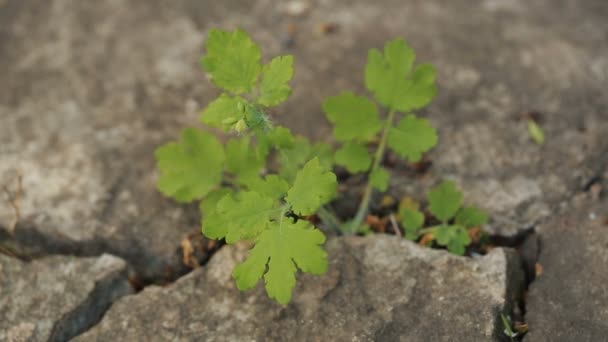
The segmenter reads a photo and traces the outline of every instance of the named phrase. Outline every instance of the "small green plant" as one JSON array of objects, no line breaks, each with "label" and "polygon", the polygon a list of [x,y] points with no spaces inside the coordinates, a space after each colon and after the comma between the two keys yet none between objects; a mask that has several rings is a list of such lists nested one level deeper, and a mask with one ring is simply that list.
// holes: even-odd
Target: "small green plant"
[{"label": "small green plant", "polygon": [[[263,277],[268,295],[280,303],[288,303],[291,299],[298,269],[313,274],[323,274],[328,268],[327,254],[322,247],[326,236],[305,218],[316,214],[329,225],[342,228],[344,233],[370,233],[362,223],[368,211],[372,190],[387,191],[391,173],[380,164],[387,147],[409,161],[416,161],[437,143],[437,133],[428,120],[418,117],[410,112],[426,106],[436,94],[435,69],[429,64],[414,65],[415,53],[401,38],[387,43],[383,53],[372,48],[365,71],[365,84],[379,104],[388,110],[385,118],[381,119],[377,104],[368,98],[347,92],[327,99],[323,106],[328,118],[334,125],[334,136],[342,145],[334,155],[332,146],[322,143],[311,144],[306,138],[293,135],[289,129],[275,124],[268,114],[269,109],[283,103],[291,93],[290,81],[294,73],[292,55],[278,56],[263,65],[260,49],[244,30],[231,31],[210,30],[202,63],[213,83],[223,91],[202,113],[201,122],[210,128],[222,130],[231,137],[223,144],[209,129],[186,128],[182,133],[181,140],[158,147],[156,155],[160,176],[158,183],[160,191],[180,202],[200,201],[200,209],[203,214],[202,233],[212,239],[224,239],[229,245],[245,239],[254,243],[247,259],[235,268],[233,275],[240,290],[252,289]],[[354,219],[343,225],[326,205],[337,195],[337,180],[333,171],[334,161],[354,173],[367,173],[368,179],[360,206]],[[468,244],[454,226],[468,227],[466,208],[459,210],[461,198],[445,194],[431,201],[431,209],[437,218],[444,218],[445,226],[426,228],[435,230],[439,243],[460,254],[462,245]],[[408,237],[416,236],[425,224],[420,212],[411,212],[403,217]],[[457,211],[455,224],[447,224]]]},{"label": "small green plant", "polygon": [[[423,154],[435,146],[438,140],[437,132],[427,119],[417,117],[411,111],[423,108],[430,103],[437,93],[435,68],[429,64],[415,65],[415,52],[402,38],[387,42],[383,53],[376,49],[369,50],[367,66],[365,68],[365,84],[378,103],[388,111],[386,117],[381,120],[376,103],[367,97],[355,95],[350,92],[345,92],[337,96],[329,97],[324,103],[323,107],[327,115],[328,120],[334,124],[334,137],[343,144],[335,155],[335,162],[353,173],[364,172],[368,174],[368,181],[358,210],[353,220],[343,227],[346,232],[355,233],[364,230],[363,221],[368,211],[373,188],[383,192],[387,190],[390,179],[390,172],[381,165],[387,146],[401,157],[413,162],[420,160]],[[373,156],[370,153],[367,144],[374,141],[379,141]],[[400,120],[399,113],[406,113]]]},{"label": "small green plant", "polygon": [[444,246],[451,252],[458,255],[464,255],[467,246],[471,243],[471,238],[469,232],[470,229],[483,226],[488,222],[488,215],[483,211],[474,207],[461,207],[463,198],[463,194],[452,181],[444,181],[443,183],[431,190],[428,196],[429,206],[429,211],[441,223],[430,227],[424,228],[425,220],[425,216],[422,212],[415,208],[406,207],[401,210],[402,224],[405,229],[405,238],[412,240],[418,240],[421,234],[432,233],[436,241],[439,245]]}]

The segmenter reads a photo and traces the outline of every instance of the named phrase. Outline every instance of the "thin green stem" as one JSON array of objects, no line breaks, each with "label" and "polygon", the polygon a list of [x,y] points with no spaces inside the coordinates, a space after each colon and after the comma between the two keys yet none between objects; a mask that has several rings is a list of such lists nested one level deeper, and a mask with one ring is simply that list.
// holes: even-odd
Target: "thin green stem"
[{"label": "thin green stem", "polygon": [[[368,179],[364,192],[364,193],[357,212],[353,220],[350,225],[350,233],[357,233],[361,226],[364,219],[368,212],[372,191],[372,185],[369,178]],[[381,138],[380,143],[376,151],[372,167],[369,172],[369,175],[373,174],[379,167],[384,155],[389,132],[394,120],[395,110],[390,110],[386,119]]]},{"label": "thin green stem", "polygon": [[329,227],[339,232],[343,232],[342,231],[340,227],[341,226],[340,222],[332,210],[328,209],[324,206],[323,206],[318,209],[317,214],[323,223],[324,223]]}]

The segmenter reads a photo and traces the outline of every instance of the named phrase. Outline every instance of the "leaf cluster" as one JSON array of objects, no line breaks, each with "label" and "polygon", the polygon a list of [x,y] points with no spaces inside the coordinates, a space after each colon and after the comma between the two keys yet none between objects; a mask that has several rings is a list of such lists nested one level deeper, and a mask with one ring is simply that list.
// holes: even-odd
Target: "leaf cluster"
[{"label": "leaf cluster", "polygon": [[441,222],[440,224],[424,229],[426,219],[424,213],[417,208],[411,207],[402,208],[400,214],[402,218],[402,224],[405,229],[405,238],[412,240],[418,240],[421,235],[426,232],[433,233],[435,240],[440,246],[444,246],[451,252],[458,255],[464,255],[466,248],[471,242],[469,231],[473,228],[481,227],[487,223],[489,218],[486,212],[478,208],[470,206],[462,207],[463,194],[452,181],[445,181],[431,190],[428,195],[429,209],[434,218]]},{"label": "leaf cluster", "polygon": [[[428,120],[417,116],[411,112],[427,106],[437,94],[435,68],[429,64],[415,65],[415,52],[402,38],[387,42],[383,52],[376,49],[370,49],[364,75],[366,88],[373,94],[373,98],[348,92],[327,98],[323,106],[328,119],[334,126],[334,136],[342,145],[335,155],[336,164],[344,167],[351,173],[369,172],[369,180],[373,187],[380,191],[386,191],[390,180],[390,173],[380,166],[374,166],[375,159],[381,158],[384,151],[383,140],[399,156],[412,162],[420,160],[423,154],[435,146],[438,140],[437,133]],[[372,156],[367,145],[380,141],[380,155]],[[389,112],[386,118],[381,118],[378,104]],[[406,114],[395,123],[393,118],[397,112]]]},{"label": "leaf cluster", "polygon": [[[235,268],[233,275],[240,290],[252,288],[264,277],[267,294],[282,304],[290,301],[298,269],[314,274],[323,274],[327,268],[327,256],[322,247],[326,237],[308,221],[289,218],[287,214],[292,212],[299,216],[311,215],[334,197],[337,187],[336,176],[330,171],[333,161],[332,149],[326,144],[311,144],[305,138],[293,135],[289,129],[273,124],[267,112],[268,108],[279,105],[291,95],[289,83],[293,76],[293,55],[279,56],[262,65],[260,48],[245,31],[238,29],[234,31],[210,30],[206,44],[206,54],[202,59],[202,64],[214,84],[224,91],[206,107],[201,116],[202,123],[237,135],[222,144],[216,136],[207,130],[188,128],[184,130],[180,140],[168,143],[158,148],[155,155],[160,173],[158,184],[160,191],[180,202],[200,201],[200,208],[203,215],[202,232],[211,239],[223,239],[230,244],[249,239],[255,244],[246,260]],[[268,174],[267,165],[273,158],[278,161],[280,168],[278,174]]]}]

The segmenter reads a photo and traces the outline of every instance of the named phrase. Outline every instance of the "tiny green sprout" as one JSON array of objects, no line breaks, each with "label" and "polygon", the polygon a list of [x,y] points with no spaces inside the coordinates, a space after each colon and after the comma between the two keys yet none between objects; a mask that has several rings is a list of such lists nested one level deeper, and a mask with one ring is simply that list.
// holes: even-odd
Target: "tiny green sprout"
[{"label": "tiny green sprout", "polygon": [[484,226],[488,221],[488,216],[483,210],[473,207],[462,207],[463,194],[452,181],[445,181],[430,191],[428,196],[429,204],[429,211],[442,223],[431,227],[424,228],[424,214],[417,209],[409,208],[404,208],[401,210],[402,224],[405,229],[405,238],[412,240],[417,240],[423,233],[433,233],[436,241],[439,245],[444,246],[451,252],[458,255],[465,255],[466,247],[472,242],[469,232],[470,229]]},{"label": "tiny green sprout", "polygon": [[506,336],[510,338],[511,341],[514,341],[514,338],[518,336],[518,333],[513,331],[510,317],[509,316],[504,314],[505,313],[501,313],[501,318],[503,325],[504,329],[503,332]]},{"label": "tiny green sprout", "polygon": [[545,139],[545,135],[543,129],[537,124],[535,120],[529,118],[528,123],[528,131],[530,135],[537,144],[541,145],[544,143]]}]

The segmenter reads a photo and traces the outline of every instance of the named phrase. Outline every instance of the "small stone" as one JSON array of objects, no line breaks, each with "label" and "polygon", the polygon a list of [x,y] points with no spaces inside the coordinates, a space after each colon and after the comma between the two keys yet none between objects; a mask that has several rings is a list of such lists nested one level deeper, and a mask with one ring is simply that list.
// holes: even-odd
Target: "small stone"
[{"label": "small stone", "polygon": [[103,255],[97,258],[80,258],[56,256],[35,260],[29,263],[0,254],[0,341],[66,341],[87,329],[97,321],[115,299],[133,292],[127,280],[126,271],[126,264],[122,259],[109,255]]}]

